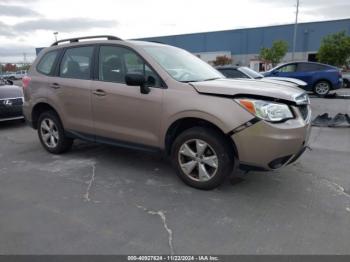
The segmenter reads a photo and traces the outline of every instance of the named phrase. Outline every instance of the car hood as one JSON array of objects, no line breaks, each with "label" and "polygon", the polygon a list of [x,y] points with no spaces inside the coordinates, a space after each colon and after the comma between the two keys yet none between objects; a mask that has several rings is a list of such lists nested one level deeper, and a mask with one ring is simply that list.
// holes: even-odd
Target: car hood
[{"label": "car hood", "polygon": [[191,82],[191,84],[198,92],[203,94],[224,95],[234,96],[237,95],[255,95],[274,98],[296,102],[295,98],[304,94],[306,92],[298,88],[276,83],[265,82],[258,80],[247,79],[243,80],[233,79],[217,79],[217,80],[198,82]]},{"label": "car hood", "polygon": [[301,86],[302,87],[307,86],[307,83],[301,80],[293,78],[283,77],[266,77],[262,79],[266,80],[270,79],[273,80],[282,81],[284,82],[296,84],[297,86]]},{"label": "car hood", "polygon": [[22,88],[21,88],[17,86],[7,85],[3,85],[5,86],[0,86],[0,99],[12,98],[23,97],[23,95]]}]

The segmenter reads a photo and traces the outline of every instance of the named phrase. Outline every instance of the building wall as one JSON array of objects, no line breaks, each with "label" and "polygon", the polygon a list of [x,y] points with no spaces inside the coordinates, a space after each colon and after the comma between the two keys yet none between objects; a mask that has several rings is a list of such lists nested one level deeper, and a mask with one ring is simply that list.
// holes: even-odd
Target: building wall
[{"label": "building wall", "polygon": [[[283,61],[290,61],[291,57],[291,53],[293,46],[293,40],[294,24],[273,26],[266,27],[243,29],[221,31],[201,33],[145,38],[138,40],[155,41],[183,48],[193,53],[200,54],[203,58],[205,53],[211,54],[215,53],[230,52],[235,64],[248,65],[250,60],[257,57],[262,47],[271,47],[272,43],[277,40],[284,40],[288,42],[289,48],[288,53]],[[302,23],[298,25],[297,35],[296,56],[296,60],[307,60],[308,53],[316,53],[319,48],[322,39],[325,35],[345,30],[349,35],[350,31],[350,19],[344,19],[340,20],[326,21],[320,22]]]}]

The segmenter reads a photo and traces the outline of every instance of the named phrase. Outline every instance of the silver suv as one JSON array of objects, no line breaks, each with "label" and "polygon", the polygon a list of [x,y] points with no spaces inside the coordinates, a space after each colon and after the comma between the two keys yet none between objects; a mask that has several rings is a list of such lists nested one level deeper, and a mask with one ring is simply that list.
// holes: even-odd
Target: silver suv
[{"label": "silver suv", "polygon": [[216,187],[238,166],[271,170],[279,168],[295,161],[305,151],[310,131],[310,119],[309,98],[302,90],[273,83],[251,80],[235,80],[227,79],[219,72],[195,56],[181,49],[157,43],[134,41],[124,41],[114,36],[95,36],[62,40],[43,50],[33,64],[23,82],[25,100],[24,105],[24,112],[27,122],[38,131],[39,138],[44,148],[51,153],[60,154],[70,149],[75,138],[84,140],[153,151],[162,151],[171,157],[181,179],[190,186],[202,189],[211,189]]}]

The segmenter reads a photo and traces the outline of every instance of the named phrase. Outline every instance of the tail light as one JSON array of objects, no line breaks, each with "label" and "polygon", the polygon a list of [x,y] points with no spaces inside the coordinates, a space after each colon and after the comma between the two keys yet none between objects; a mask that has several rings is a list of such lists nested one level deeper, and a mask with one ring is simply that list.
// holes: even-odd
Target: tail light
[{"label": "tail light", "polygon": [[338,74],[339,78],[342,78],[342,73],[339,69]]},{"label": "tail light", "polygon": [[24,76],[22,79],[22,85],[23,89],[29,88],[28,87],[30,83],[31,79],[29,76]]}]

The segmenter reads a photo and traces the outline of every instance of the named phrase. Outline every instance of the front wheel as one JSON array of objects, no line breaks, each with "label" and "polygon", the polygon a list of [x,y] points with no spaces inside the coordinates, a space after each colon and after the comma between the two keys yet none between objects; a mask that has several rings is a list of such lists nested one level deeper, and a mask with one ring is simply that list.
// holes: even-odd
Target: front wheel
[{"label": "front wheel", "polygon": [[60,154],[65,152],[72,148],[73,140],[65,136],[64,130],[60,120],[55,112],[51,111],[48,111],[41,114],[38,121],[38,135],[42,145],[49,152],[55,154]]},{"label": "front wheel", "polygon": [[187,184],[195,188],[207,190],[213,189],[220,185],[233,169],[234,161],[233,154],[224,136],[219,132],[211,128],[196,127],[187,130],[182,133],[176,138],[172,148],[172,161],[178,172],[179,177]]},{"label": "front wheel", "polygon": [[329,82],[325,81],[320,81],[316,83],[314,87],[314,93],[317,95],[322,97],[327,95],[330,91],[331,90],[331,86]]}]

